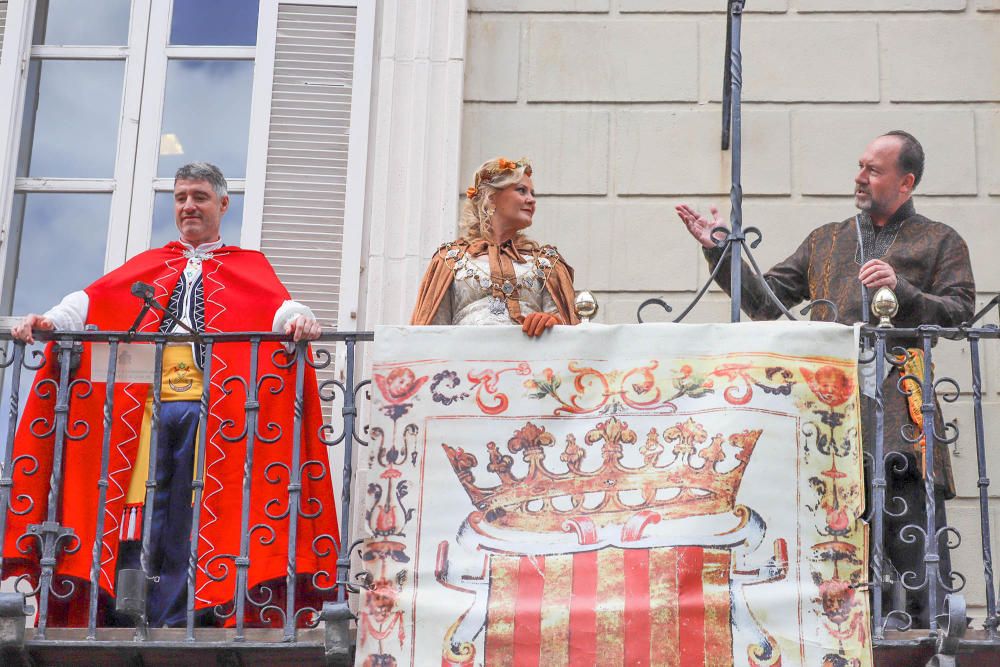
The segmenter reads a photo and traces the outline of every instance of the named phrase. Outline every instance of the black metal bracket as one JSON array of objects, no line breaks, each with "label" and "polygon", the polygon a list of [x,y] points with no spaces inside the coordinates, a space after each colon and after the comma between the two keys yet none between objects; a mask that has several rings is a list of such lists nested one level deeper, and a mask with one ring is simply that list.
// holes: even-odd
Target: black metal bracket
[{"label": "black metal bracket", "polygon": [[35,611],[33,607],[27,604],[25,594],[17,592],[0,593],[0,664],[12,667],[28,667],[34,664],[25,646],[25,637],[26,617]]},{"label": "black metal bracket", "polygon": [[638,307],[636,313],[636,318],[638,323],[641,324],[645,323],[645,322],[642,316],[642,311],[647,307],[653,305],[657,305],[664,309],[668,313],[672,312],[673,309],[664,299],[655,297],[644,300]]},{"label": "black metal bracket", "polygon": [[963,326],[967,326],[969,327],[974,326],[988,313],[995,308],[1000,312],[1000,295],[994,297],[977,312],[969,322],[963,324]]},{"label": "black metal bracket", "polygon": [[0,593],[0,647],[23,647],[25,638],[26,615],[34,613],[34,608],[27,604],[26,597],[23,593],[15,592]]},{"label": "black metal bracket", "polygon": [[148,312],[152,309],[162,313],[164,319],[177,325],[189,333],[197,336],[198,332],[184,322],[173,313],[163,307],[163,306],[153,299],[155,293],[153,287],[143,282],[135,282],[131,288],[131,294],[142,300],[144,305],[142,307],[128,332],[129,337],[134,336],[138,328]]},{"label": "black metal bracket", "polygon": [[[82,343],[70,341],[59,341],[53,344],[57,350],[70,349],[69,364],[70,377],[74,376],[81,363],[83,347]],[[56,369],[61,368],[63,356],[58,353],[54,355],[54,365]]]},{"label": "black metal bracket", "polygon": [[354,664],[355,641],[350,628],[351,621],[356,618],[350,609],[346,600],[341,602],[325,603],[320,613],[320,617],[325,626],[325,652],[326,664],[332,667],[348,667]]},{"label": "black metal bracket", "polygon": [[966,602],[962,594],[948,594],[944,600],[945,617],[936,640],[936,653],[927,663],[927,667],[957,667],[957,656],[963,638],[968,627],[968,623]]},{"label": "black metal bracket", "polygon": [[142,569],[121,569],[118,573],[118,577],[116,589],[116,611],[120,612],[135,620],[137,625],[145,620],[146,613],[147,585],[147,577]]}]

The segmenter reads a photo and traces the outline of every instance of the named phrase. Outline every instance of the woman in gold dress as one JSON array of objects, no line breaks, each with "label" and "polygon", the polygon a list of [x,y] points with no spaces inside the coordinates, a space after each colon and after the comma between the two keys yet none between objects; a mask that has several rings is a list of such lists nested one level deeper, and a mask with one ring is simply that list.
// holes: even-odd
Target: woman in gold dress
[{"label": "woman in gold dress", "polygon": [[519,324],[526,335],[538,336],[556,324],[577,324],[579,320],[574,309],[573,271],[553,246],[540,244],[527,238],[523,233],[532,223],[536,205],[531,166],[526,159],[515,161],[497,158],[485,162],[475,173],[473,185],[468,188],[460,219],[461,238],[442,245],[434,255],[422,281],[411,321],[415,325],[492,325]]}]

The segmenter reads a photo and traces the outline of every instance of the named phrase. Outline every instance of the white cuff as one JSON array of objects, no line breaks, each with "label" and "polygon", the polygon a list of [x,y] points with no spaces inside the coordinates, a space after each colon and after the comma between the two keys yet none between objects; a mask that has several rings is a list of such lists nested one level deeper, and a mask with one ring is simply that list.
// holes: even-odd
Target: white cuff
[{"label": "white cuff", "polygon": [[69,294],[62,299],[60,303],[42,315],[53,322],[56,330],[69,331],[80,331],[84,329],[89,307],[89,298],[85,291],[80,290]]},{"label": "white cuff", "polygon": [[274,317],[272,329],[274,332],[283,333],[287,324],[300,316],[310,320],[315,320],[316,318],[313,312],[309,307],[294,300],[285,300],[276,312]]}]

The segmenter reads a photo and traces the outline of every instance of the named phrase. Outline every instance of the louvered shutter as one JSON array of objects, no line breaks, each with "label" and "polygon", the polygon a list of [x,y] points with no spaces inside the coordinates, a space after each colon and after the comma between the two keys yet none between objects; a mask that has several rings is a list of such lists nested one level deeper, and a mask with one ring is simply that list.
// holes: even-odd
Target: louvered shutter
[{"label": "louvered shutter", "polygon": [[0,0],[0,53],[2,53],[2,49],[3,45],[5,28],[6,24],[7,5],[8,3],[4,0]]},{"label": "louvered shutter", "polygon": [[279,3],[278,11],[260,247],[294,298],[310,306],[326,329],[337,327],[344,227],[344,212],[357,9],[353,7],[331,7]]}]

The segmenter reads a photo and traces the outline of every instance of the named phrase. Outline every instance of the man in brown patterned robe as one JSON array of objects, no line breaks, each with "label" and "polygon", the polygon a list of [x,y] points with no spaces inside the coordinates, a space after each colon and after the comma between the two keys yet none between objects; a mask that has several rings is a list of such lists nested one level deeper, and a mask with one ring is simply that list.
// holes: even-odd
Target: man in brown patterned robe
[{"label": "man in brown patterned robe", "polygon": [[[835,303],[839,323],[878,322],[866,307],[878,287],[889,286],[899,299],[899,312],[892,322],[899,329],[928,324],[955,326],[971,319],[974,312],[975,287],[967,245],[953,228],[917,214],[911,197],[923,174],[924,154],[919,142],[907,132],[894,131],[875,139],[861,156],[855,182],[855,203],[860,213],[848,219],[816,228],[790,257],[765,272],[766,283],[787,309],[805,301],[824,299]],[[886,506],[895,513],[903,509],[895,497],[904,499],[908,510],[902,517],[885,516],[885,555],[899,573],[913,572],[906,583],[919,584],[924,578],[923,546],[919,540],[908,545],[899,533],[908,523],[926,528],[925,496],[920,461],[912,443],[903,438],[903,429],[913,435],[906,398],[897,389],[898,372],[891,372],[882,384],[885,408],[884,452],[897,452],[906,458],[906,469],[900,473],[896,454],[886,464]],[[945,433],[939,410],[935,418],[934,466],[937,526],[945,526],[944,500],[956,495],[948,447],[939,440]],[[714,245],[710,230],[723,224],[713,206],[711,221],[683,203],[676,210],[690,233],[702,244],[707,259],[713,266],[723,259],[723,250]],[[754,319],[777,319],[783,312],[744,263],[742,308]],[[905,609],[917,624],[927,627],[926,593],[908,595]],[[868,453],[874,449],[874,400],[863,395],[864,441]],[[728,294],[730,283],[728,253],[715,280]],[[948,548],[941,548],[941,574],[947,584],[951,569]],[[830,319],[829,309],[821,304],[812,310],[813,319]],[[889,345],[920,346],[920,341],[892,339]],[[939,586],[939,605],[945,591]]]}]

